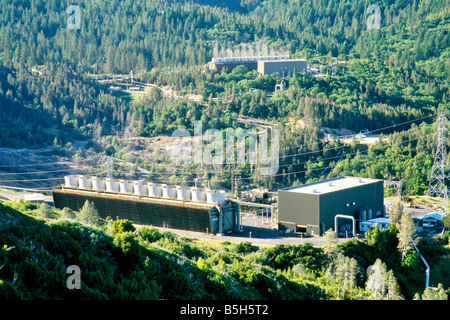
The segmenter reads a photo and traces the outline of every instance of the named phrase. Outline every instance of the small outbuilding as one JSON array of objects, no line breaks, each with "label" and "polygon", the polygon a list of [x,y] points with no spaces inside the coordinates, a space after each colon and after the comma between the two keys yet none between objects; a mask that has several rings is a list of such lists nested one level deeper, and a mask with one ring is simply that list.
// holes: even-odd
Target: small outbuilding
[{"label": "small outbuilding", "polygon": [[422,226],[425,227],[438,227],[442,226],[443,222],[443,218],[444,216],[443,212],[432,212],[434,213],[429,213],[425,215],[422,219]]},{"label": "small outbuilding", "polygon": [[364,221],[360,221],[359,226],[359,231],[361,232],[365,232],[370,230],[370,228],[375,227],[373,226],[377,225],[379,230],[388,230],[391,223],[389,219],[384,217],[379,217],[381,218],[377,218]]}]

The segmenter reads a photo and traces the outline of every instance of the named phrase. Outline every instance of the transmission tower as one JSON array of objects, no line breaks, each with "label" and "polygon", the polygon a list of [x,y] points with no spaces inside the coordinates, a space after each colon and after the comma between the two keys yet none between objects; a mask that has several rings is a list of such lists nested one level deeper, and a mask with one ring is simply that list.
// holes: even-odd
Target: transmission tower
[{"label": "transmission tower", "polygon": [[385,181],[385,185],[390,186],[394,186],[397,190],[397,194],[398,202],[401,203],[402,191],[402,189],[403,179],[399,181],[395,181],[389,180],[390,181]]},{"label": "transmission tower", "polygon": [[435,133],[436,141],[436,151],[433,166],[432,166],[429,184],[427,192],[427,196],[434,196],[443,198],[447,198],[446,191],[446,183],[448,176],[446,173],[448,168],[446,147],[448,142],[447,136],[448,134],[448,128],[447,130],[448,121],[443,112],[440,112],[436,121],[438,127]]}]

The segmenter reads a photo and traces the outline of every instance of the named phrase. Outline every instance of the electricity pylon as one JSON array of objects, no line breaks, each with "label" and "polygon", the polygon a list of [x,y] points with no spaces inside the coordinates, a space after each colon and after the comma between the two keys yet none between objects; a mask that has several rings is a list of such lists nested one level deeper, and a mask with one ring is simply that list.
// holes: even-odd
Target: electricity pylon
[{"label": "electricity pylon", "polygon": [[448,141],[447,135],[449,130],[447,129],[448,121],[443,112],[440,112],[436,121],[438,127],[435,133],[436,141],[436,151],[433,165],[431,171],[428,189],[427,192],[427,196],[433,196],[440,197],[445,199],[447,197],[446,190],[446,183],[448,178],[448,174],[446,174],[448,168],[447,155],[446,149]]}]

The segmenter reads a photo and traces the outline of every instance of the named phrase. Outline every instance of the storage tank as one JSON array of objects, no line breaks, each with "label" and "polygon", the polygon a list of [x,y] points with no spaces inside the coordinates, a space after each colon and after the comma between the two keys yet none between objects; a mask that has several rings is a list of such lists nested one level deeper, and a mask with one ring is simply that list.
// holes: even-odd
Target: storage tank
[{"label": "storage tank", "polygon": [[191,189],[191,193],[192,201],[199,202],[205,202],[206,198],[206,191],[203,189],[192,187]]},{"label": "storage tank", "polygon": [[362,221],[366,221],[367,219],[367,214],[366,210],[361,210],[361,217],[360,217]]},{"label": "storage tank", "polygon": [[133,193],[133,185],[130,181],[126,180],[119,180],[119,187],[120,193],[126,193],[124,194]]},{"label": "storage tank", "polygon": [[143,181],[135,181],[133,182],[134,186],[134,194],[137,195],[147,195],[148,193],[147,188],[147,184],[142,182]]},{"label": "storage tank", "polygon": [[106,191],[111,192],[118,192],[119,190],[119,182],[116,180],[111,178],[107,178],[106,181]]},{"label": "storage tank", "polygon": [[373,218],[372,213],[372,209],[368,209],[368,220],[371,220]]},{"label": "storage tank", "polygon": [[180,200],[191,200],[191,188],[187,187],[183,187],[179,186],[176,188],[177,192],[177,199]]},{"label": "storage tank", "polygon": [[105,190],[105,186],[106,182],[103,178],[99,178],[94,176],[91,177],[92,185],[92,190]]},{"label": "storage tank", "polygon": [[225,201],[225,191],[221,190],[207,190],[206,193],[206,199],[207,203],[221,203]]},{"label": "storage tank", "polygon": [[78,178],[78,187],[81,189],[90,189],[91,187],[91,181],[90,177],[81,175],[79,175]]},{"label": "storage tank", "polygon": [[64,177],[65,183],[65,187],[78,187],[78,176],[73,175],[69,175]]},{"label": "storage tank", "polygon": [[162,197],[165,198],[175,199],[177,196],[176,186],[164,184],[162,184]]}]

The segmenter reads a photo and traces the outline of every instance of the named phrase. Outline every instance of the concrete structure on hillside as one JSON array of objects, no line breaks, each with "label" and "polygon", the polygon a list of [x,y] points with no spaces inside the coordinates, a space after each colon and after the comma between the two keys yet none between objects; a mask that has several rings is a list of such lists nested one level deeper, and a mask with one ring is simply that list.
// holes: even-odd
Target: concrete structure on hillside
[{"label": "concrete structure on hillside", "polygon": [[93,176],[73,175],[64,177],[65,183],[61,188],[53,188],[52,193],[55,207],[59,209],[67,207],[75,211],[80,211],[86,200],[93,202],[98,211],[101,218],[111,217],[113,219],[128,219],[138,224],[217,234],[222,234],[230,232],[241,232],[240,217],[240,207],[237,202],[225,199],[225,191],[206,188],[173,186],[142,181],[120,180],[109,178],[101,178]]}]

